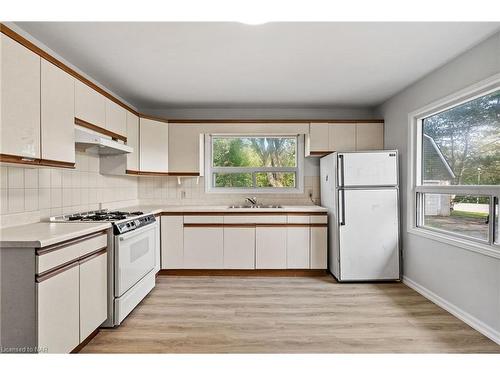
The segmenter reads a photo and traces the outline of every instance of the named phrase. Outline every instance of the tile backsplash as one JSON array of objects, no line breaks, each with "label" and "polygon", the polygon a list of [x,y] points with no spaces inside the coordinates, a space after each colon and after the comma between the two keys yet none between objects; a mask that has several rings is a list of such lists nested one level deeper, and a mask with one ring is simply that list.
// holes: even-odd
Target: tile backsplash
[{"label": "tile backsplash", "polygon": [[26,224],[39,221],[53,216],[81,211],[94,210],[103,207],[123,206],[137,203],[138,191],[138,178],[131,176],[116,176],[100,175],[99,170],[99,155],[76,151],[76,169],[34,168],[1,165],[0,174],[0,227]]},{"label": "tile backsplash", "polygon": [[[141,203],[148,204],[193,205],[220,205],[241,204],[245,203],[245,197],[252,196],[252,193],[242,194],[205,193],[204,177],[200,177],[197,182],[197,177],[184,177],[180,179],[180,186],[176,177],[140,177],[138,190]],[[268,204],[299,205],[304,205],[319,204],[319,176],[305,176],[304,194],[286,194],[282,193],[268,194],[256,194],[259,203]],[[309,196],[309,192],[312,192],[312,202]]]},{"label": "tile backsplash", "polygon": [[[1,165],[0,170],[0,228],[37,222],[53,216],[103,208],[116,208],[138,204],[203,205],[218,205],[241,204],[249,194],[234,194],[204,193],[204,177],[181,177],[179,185],[177,177],[147,177],[103,175],[99,173],[99,155],[77,151],[76,156],[76,169],[35,168]],[[257,194],[258,202],[265,204],[307,205],[320,203],[319,175],[319,161],[315,159],[306,159],[305,165],[304,190],[303,194]],[[312,200],[308,196],[312,192]]]}]

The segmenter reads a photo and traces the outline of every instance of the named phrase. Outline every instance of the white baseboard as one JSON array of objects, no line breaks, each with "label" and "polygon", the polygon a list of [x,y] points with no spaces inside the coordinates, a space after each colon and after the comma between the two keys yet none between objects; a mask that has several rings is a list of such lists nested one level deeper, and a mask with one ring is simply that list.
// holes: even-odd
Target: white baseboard
[{"label": "white baseboard", "polygon": [[483,322],[451,303],[414,281],[406,277],[403,277],[403,283],[453,315],[495,342],[500,345],[500,332],[497,331]]}]

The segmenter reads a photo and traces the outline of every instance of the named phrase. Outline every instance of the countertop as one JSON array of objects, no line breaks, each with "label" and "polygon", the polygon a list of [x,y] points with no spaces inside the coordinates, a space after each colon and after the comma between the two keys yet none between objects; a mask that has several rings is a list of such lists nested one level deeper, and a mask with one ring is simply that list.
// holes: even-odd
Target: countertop
[{"label": "countertop", "polygon": [[295,205],[285,205],[280,208],[228,208],[228,206],[216,206],[202,205],[180,206],[151,205],[139,205],[135,206],[120,208],[120,210],[127,211],[141,211],[145,213],[151,213],[155,214],[173,212],[215,212],[219,213],[222,212],[231,214],[232,213],[245,213],[247,212],[269,214],[275,213],[298,212],[327,212],[327,209],[323,207],[314,205],[305,205],[301,206]]},{"label": "countertop", "polygon": [[[82,222],[60,223],[41,222],[37,223],[29,224],[0,229],[0,247],[33,248],[44,247],[85,235],[110,228],[111,224],[108,222],[100,223],[90,222],[80,223]],[[284,206],[281,208],[230,208],[227,206],[210,206],[206,205],[196,206],[142,205],[123,207],[119,210],[128,211],[141,211],[155,214],[173,212],[222,212],[231,214],[248,212],[265,214],[295,212],[327,212],[327,209],[322,207],[313,205],[305,206]]]},{"label": "countertop", "polygon": [[61,242],[110,228],[111,224],[109,222],[91,223],[62,223],[40,222],[38,223],[28,224],[20,226],[9,227],[0,229],[0,247],[31,248],[36,248],[49,246]]}]

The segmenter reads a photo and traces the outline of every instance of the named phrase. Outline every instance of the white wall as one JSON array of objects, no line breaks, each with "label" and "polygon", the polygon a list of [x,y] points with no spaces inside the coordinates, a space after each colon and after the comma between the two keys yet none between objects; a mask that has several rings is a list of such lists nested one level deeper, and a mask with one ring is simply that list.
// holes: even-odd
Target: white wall
[{"label": "white wall", "polygon": [[488,39],[430,74],[391,98],[376,110],[376,114],[385,119],[385,144],[387,148],[395,148],[400,151],[401,163],[402,231],[404,258],[404,276],[407,282],[435,301],[461,317],[476,328],[500,343],[500,259],[493,258],[433,240],[406,233],[407,201],[408,113],[500,72],[500,32]]}]

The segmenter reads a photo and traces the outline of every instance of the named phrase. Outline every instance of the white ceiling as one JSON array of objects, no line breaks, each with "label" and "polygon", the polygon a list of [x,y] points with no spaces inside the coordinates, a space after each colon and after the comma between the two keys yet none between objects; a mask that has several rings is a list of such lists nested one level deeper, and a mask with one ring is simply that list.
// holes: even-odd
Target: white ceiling
[{"label": "white ceiling", "polygon": [[230,106],[376,106],[407,86],[500,29],[500,23],[274,23],[253,26],[236,23],[136,23],[132,22],[114,23],[18,22],[18,26],[112,91],[139,108]]}]

